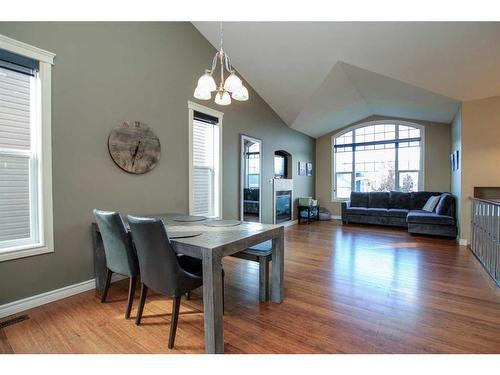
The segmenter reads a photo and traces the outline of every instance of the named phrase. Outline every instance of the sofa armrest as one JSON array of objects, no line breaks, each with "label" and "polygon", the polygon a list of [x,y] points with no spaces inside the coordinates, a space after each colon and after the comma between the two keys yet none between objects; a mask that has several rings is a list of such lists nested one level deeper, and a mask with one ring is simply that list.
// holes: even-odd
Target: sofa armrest
[{"label": "sofa armrest", "polygon": [[347,223],[347,208],[349,208],[351,204],[350,200],[346,200],[348,201],[342,201],[341,204],[341,218],[343,223]]}]

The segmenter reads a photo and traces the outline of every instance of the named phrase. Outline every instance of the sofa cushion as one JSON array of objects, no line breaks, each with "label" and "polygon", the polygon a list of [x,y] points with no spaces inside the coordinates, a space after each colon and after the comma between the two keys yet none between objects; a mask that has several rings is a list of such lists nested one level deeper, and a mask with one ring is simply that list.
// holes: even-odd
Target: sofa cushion
[{"label": "sofa cushion", "polygon": [[350,196],[350,203],[351,207],[368,207],[368,200],[369,198],[368,193],[352,192]]},{"label": "sofa cushion", "polygon": [[410,207],[410,193],[391,191],[390,194],[390,208],[399,209],[407,209],[407,211]]},{"label": "sofa cushion", "polygon": [[438,196],[442,193],[421,191],[422,192],[411,192],[410,195],[410,210],[422,210],[423,207],[428,200],[430,196]]},{"label": "sofa cushion", "polygon": [[346,210],[345,210],[348,215],[367,215],[366,210],[367,212],[367,208],[365,207],[355,207],[349,206],[351,207],[347,207]]},{"label": "sofa cushion", "polygon": [[435,212],[440,215],[454,216],[454,207],[455,201],[453,196],[449,193],[443,193],[440,198],[439,202],[436,207]]},{"label": "sofa cushion", "polygon": [[351,207],[346,209],[347,214],[350,215],[355,215],[374,216],[389,216],[388,209],[382,208],[375,208],[355,207]]},{"label": "sofa cushion", "polygon": [[409,210],[405,209],[392,208],[388,210],[388,216],[395,217],[406,218],[408,214]]},{"label": "sofa cushion", "polygon": [[386,208],[386,209],[390,207],[390,193],[388,192],[372,192],[368,193],[369,197],[368,206],[370,208]]},{"label": "sofa cushion", "polygon": [[421,210],[413,210],[408,213],[407,220],[408,223],[432,224],[441,225],[455,225],[455,220],[452,216],[440,215],[434,212],[429,212]]},{"label": "sofa cushion", "polygon": [[440,196],[431,196],[427,201],[423,207],[422,210],[429,212],[434,212],[435,209],[440,199]]}]

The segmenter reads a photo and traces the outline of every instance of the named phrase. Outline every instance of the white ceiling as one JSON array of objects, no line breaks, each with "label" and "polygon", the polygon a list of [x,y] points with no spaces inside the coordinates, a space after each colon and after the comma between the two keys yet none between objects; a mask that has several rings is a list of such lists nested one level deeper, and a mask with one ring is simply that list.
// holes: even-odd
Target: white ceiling
[{"label": "white ceiling", "polygon": [[[378,23],[374,22],[352,23],[330,22],[226,22],[224,26],[224,49],[231,57],[233,65],[259,94],[290,127],[315,137],[374,114],[450,123],[461,101],[500,95],[500,23]],[[215,22],[193,22],[194,26],[218,49],[219,43],[219,24]]]}]

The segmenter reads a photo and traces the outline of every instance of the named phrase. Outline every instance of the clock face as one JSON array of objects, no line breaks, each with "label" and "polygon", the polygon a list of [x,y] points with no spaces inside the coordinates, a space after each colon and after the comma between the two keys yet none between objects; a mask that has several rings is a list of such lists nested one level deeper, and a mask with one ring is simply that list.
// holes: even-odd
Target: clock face
[{"label": "clock face", "polygon": [[159,140],[155,133],[145,124],[137,121],[132,123],[126,122],[112,130],[108,139],[108,150],[114,162],[122,169],[127,172],[135,174],[142,174],[154,169],[160,158],[161,148]]}]

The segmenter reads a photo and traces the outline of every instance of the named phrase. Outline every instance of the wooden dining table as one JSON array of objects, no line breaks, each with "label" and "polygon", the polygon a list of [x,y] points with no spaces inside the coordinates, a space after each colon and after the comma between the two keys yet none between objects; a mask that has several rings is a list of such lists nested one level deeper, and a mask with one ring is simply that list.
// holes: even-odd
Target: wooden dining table
[{"label": "wooden dining table", "polygon": [[[204,317],[205,349],[206,353],[216,354],[224,352],[224,345],[222,279],[222,258],[231,255],[268,240],[272,240],[272,282],[271,299],[273,303],[281,303],[284,298],[284,225],[243,222],[239,225],[219,227],[209,226],[213,219],[193,222],[181,222],[174,220],[181,214],[156,214],[154,215],[141,215],[148,217],[161,218],[166,226],[167,233],[173,236],[185,232],[200,232],[197,236],[171,239],[174,250],[178,253],[201,259],[203,266],[203,295]],[[103,292],[106,275],[106,264],[102,240],[97,225],[93,222],[92,227],[94,251],[94,264],[96,280],[96,287],[99,291]]]}]

